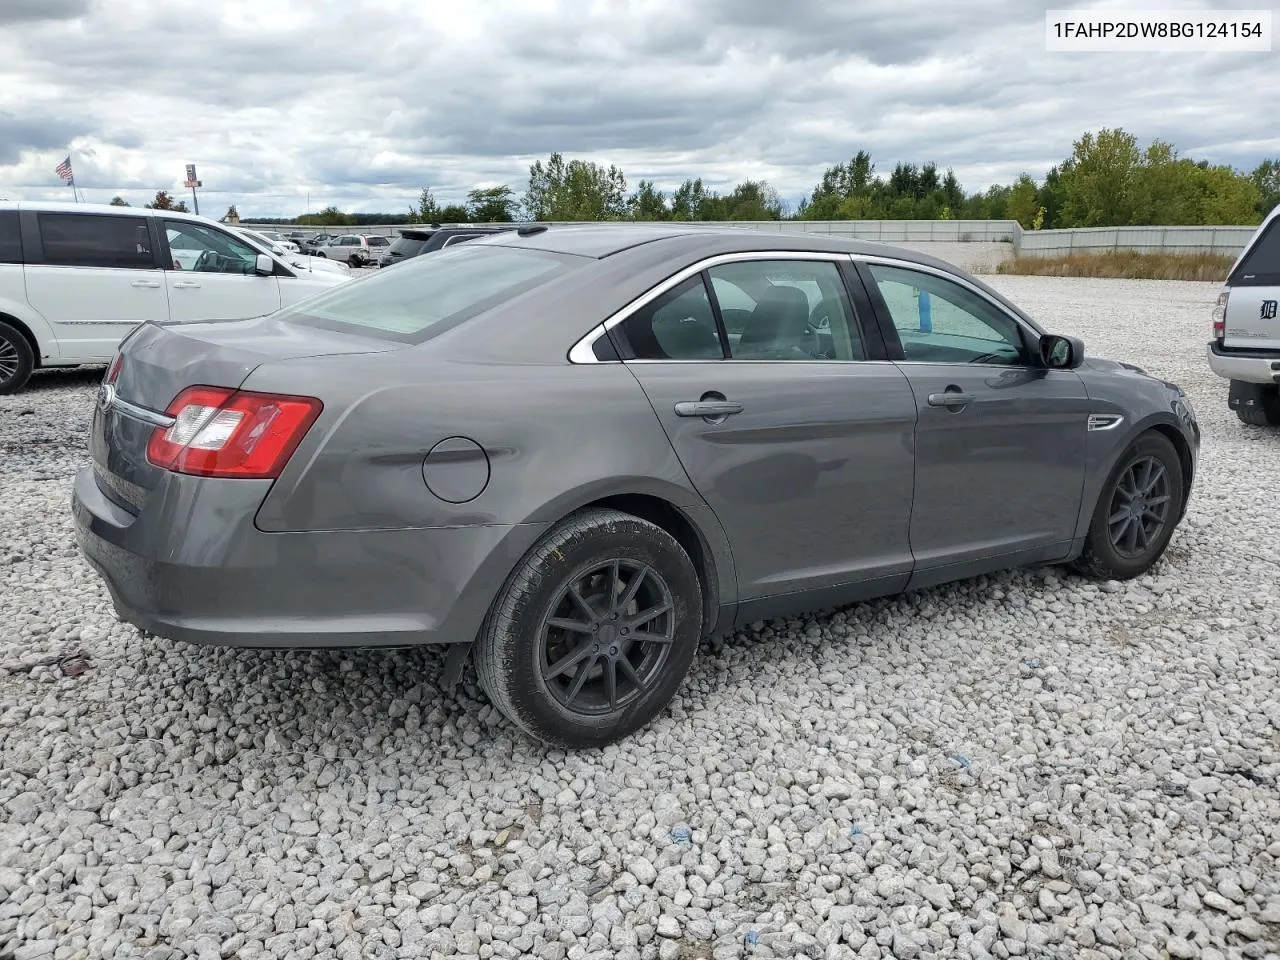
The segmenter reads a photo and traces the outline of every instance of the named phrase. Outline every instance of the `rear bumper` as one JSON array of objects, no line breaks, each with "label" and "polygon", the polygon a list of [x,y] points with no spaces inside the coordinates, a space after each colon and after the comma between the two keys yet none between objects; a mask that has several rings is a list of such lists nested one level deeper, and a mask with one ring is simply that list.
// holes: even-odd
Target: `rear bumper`
[{"label": "rear bumper", "polygon": [[76,475],[71,502],[77,540],[86,559],[104,580],[119,617],[145,631],[175,641],[209,645],[270,648],[387,647],[474,640],[495,593],[514,564],[546,528],[543,524],[312,533],[263,533],[252,520],[271,481],[212,480],[167,474],[140,515],[125,511],[102,493],[91,466]]},{"label": "rear bumper", "polygon": [[1215,374],[1225,379],[1261,384],[1280,384],[1280,351],[1264,350],[1237,350],[1225,351],[1216,340],[1210,342],[1207,347],[1208,364]]}]

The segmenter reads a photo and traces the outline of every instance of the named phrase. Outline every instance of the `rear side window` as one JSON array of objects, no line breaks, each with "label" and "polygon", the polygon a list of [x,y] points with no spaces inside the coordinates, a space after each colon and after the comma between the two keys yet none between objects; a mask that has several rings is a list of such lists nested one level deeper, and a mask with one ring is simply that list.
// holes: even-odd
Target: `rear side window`
[{"label": "rear side window", "polygon": [[389,241],[387,238],[380,236],[371,236],[367,238],[368,246],[389,246]]},{"label": "rear side window", "polygon": [[0,211],[0,263],[21,263],[23,259],[21,241],[21,237],[18,212],[14,211]]},{"label": "rear side window", "polygon": [[38,219],[43,252],[43,262],[47,264],[90,267],[153,269],[155,264],[146,218],[102,215],[40,213]]},{"label": "rear side window", "polygon": [[409,343],[420,343],[435,334],[549,282],[590,261],[586,259],[542,251],[462,246],[425,257],[419,257],[392,270],[381,271],[356,283],[344,284],[278,312],[277,317],[290,322]]},{"label": "rear side window", "polygon": [[1228,281],[1231,286],[1280,286],[1280,224],[1280,216],[1270,222],[1262,233],[1252,245]]}]

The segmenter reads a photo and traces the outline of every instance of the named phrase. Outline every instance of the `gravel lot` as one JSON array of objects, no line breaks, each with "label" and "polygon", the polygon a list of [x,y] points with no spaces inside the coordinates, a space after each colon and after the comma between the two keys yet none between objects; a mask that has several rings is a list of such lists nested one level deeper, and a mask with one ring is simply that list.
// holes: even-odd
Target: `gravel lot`
[{"label": "gravel lot", "polygon": [[1139,582],[1095,585],[1047,568],[985,578],[802,621],[764,623],[703,650],[673,709],[638,737],[593,755],[546,751],[517,736],[478,693],[471,673],[455,696],[436,687],[442,659],[435,651],[268,654],[191,648],[145,640],[114,619],[106,594],[74,550],[66,503],[99,370],[37,375],[27,393],[0,400],[0,958],[418,957],[1149,957],[1280,957],[1280,586],[1275,558],[1280,433],[1240,425],[1202,357],[1216,285],[995,276],[992,281],[1056,330],[1084,336],[1091,353],[1135,361],[1191,390],[1207,434],[1190,513],[1159,569]]}]

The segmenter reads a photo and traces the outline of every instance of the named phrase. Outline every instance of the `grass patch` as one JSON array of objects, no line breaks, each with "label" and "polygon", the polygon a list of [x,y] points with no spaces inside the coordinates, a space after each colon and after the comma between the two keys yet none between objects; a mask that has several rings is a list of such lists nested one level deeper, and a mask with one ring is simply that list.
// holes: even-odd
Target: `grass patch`
[{"label": "grass patch", "polygon": [[1161,253],[1118,250],[1095,253],[1077,253],[1054,257],[1018,256],[997,265],[996,273],[1007,274],[1070,277],[1176,280],[1224,282],[1235,258],[1230,255]]}]

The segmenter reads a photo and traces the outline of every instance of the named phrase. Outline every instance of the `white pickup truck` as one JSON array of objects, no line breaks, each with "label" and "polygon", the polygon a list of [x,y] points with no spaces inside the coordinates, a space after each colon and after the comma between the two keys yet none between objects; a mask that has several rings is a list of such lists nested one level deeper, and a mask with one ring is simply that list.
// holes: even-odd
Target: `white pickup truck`
[{"label": "white pickup truck", "polygon": [[1213,337],[1208,346],[1208,362],[1213,371],[1230,382],[1228,403],[1243,423],[1261,426],[1280,426],[1280,252],[1280,209],[1279,205],[1263,222],[1233,265],[1213,312]]}]

